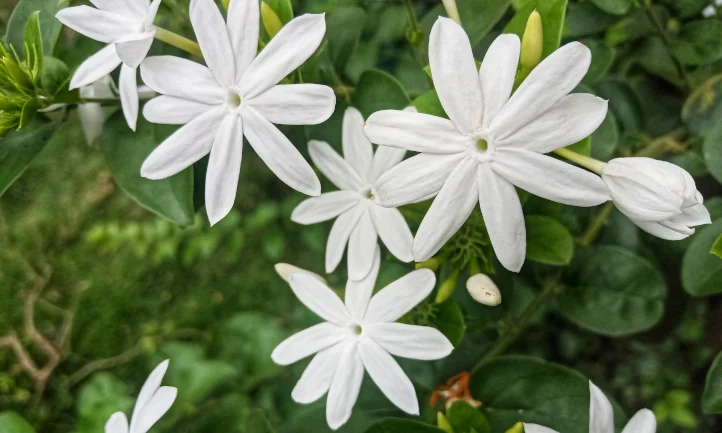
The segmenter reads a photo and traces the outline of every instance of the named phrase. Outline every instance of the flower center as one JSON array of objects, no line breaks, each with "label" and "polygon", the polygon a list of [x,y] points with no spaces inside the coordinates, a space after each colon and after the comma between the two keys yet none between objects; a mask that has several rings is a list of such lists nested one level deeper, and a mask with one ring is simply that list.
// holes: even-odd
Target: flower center
[{"label": "flower center", "polygon": [[486,152],[487,151],[489,146],[487,141],[484,139],[478,139],[476,143],[476,146],[478,150],[482,152]]},{"label": "flower center", "polygon": [[230,90],[226,98],[226,103],[232,108],[237,108],[241,106],[242,100],[241,96],[237,92]]},{"label": "flower center", "polygon": [[372,186],[367,186],[360,191],[361,196],[370,200],[374,200],[375,196],[372,190]]},{"label": "flower center", "polygon": [[358,336],[362,335],[363,331],[363,329],[361,325],[357,324],[353,324],[349,326],[349,328],[354,335]]}]

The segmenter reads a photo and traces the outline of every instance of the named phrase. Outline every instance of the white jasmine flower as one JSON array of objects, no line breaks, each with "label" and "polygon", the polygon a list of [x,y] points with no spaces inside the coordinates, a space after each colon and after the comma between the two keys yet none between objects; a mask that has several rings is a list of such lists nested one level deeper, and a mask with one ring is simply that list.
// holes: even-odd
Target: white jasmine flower
[{"label": "white jasmine flower", "polygon": [[717,8],[718,6],[722,6],[722,0],[715,0],[713,4],[710,4],[703,9],[702,13],[703,17],[708,18],[713,17],[717,15]]},{"label": "white jasmine flower", "polygon": [[118,0],[90,0],[97,8],[84,5],[62,9],[56,16],[63,24],[88,37],[109,44],[104,48],[81,64],[71,79],[70,89],[80,88],[95,82],[108,75],[122,63],[119,86],[123,112],[130,129],[136,129],[139,102],[137,82],[137,69],[151,47],[156,30],[153,24],[161,0]]},{"label": "white jasmine flower", "polygon": [[423,360],[441,359],[454,349],[447,338],[434,328],[394,323],[430,294],[435,284],[435,273],[426,269],[415,271],[392,283],[372,297],[373,289],[379,268],[380,256],[377,249],[372,270],[362,281],[349,280],[346,287],[345,303],[329,288],[312,276],[302,273],[293,273],[289,280],[292,289],[301,302],[326,321],[291,336],[274,349],[272,358],[278,365],[289,365],[316,353],[292,392],[292,399],[303,404],[312,403],[328,393],[326,413],[328,425],[335,430],[347,422],[357,399],[365,370],[388,399],[402,410],[415,416],[420,411],[413,384],[392,356]]},{"label": "white jasmine flower", "polygon": [[615,158],[602,168],[602,178],[606,183],[616,207],[644,231],[666,240],[681,240],[695,233],[695,225],[711,224],[710,214],[703,204],[703,197],[696,187],[694,180],[689,173],[680,167],[668,162],[643,157]]},{"label": "white jasmine flower", "polygon": [[[94,143],[100,136],[102,132],[105,120],[115,111],[115,107],[104,107],[99,103],[85,103],[78,105],[78,114],[80,119],[84,134],[89,144]],[[111,77],[108,75],[95,82],[80,88],[79,93],[82,98],[97,99],[105,99],[116,98],[118,94],[117,89]]]},{"label": "white jasmine flower", "polygon": [[590,135],[606,117],[607,101],[588,94],[569,94],[583,78],[590,64],[591,54],[587,47],[575,42],[562,47],[537,66],[515,93],[511,95],[520,54],[520,40],[515,34],[500,35],[489,48],[480,71],[477,71],[468,37],[459,25],[447,18],[439,18],[432,29],[429,46],[430,68],[440,101],[451,120],[424,114],[388,110],[375,113],[367,120],[366,134],[373,143],[403,148],[421,153],[396,166],[377,180],[374,190],[378,204],[392,207],[437,196],[417,232],[413,247],[413,257],[418,263],[432,257],[464,223],[478,202],[497,256],[504,267],[515,272],[519,271],[525,259],[526,241],[524,218],[515,186],[546,199],[577,206],[595,206],[610,198],[602,179],[592,173],[543,154],[574,143]]},{"label": "white jasmine flower", "polygon": [[259,26],[259,6],[256,0],[231,0],[229,7],[227,25],[213,0],[192,0],[190,4],[190,18],[208,67],[185,59],[169,56],[150,57],[141,64],[141,77],[151,88],[162,94],[144,106],[144,115],[151,123],[186,124],[163,142],[145,161],[141,169],[142,177],[160,179],[174,175],[210,152],[205,189],[206,208],[211,224],[215,224],[230,211],[234,203],[241,165],[243,136],[268,167],[284,182],[300,192],[314,196],[320,194],[320,183],[313,170],[293,145],[273,124],[301,125],[321,123],[330,117],[335,107],[335,95],[330,87],[314,84],[277,85],[281,80],[308,59],[317,49],[325,34],[325,16],[308,14],[296,18],[284,26],[257,57]]},{"label": "white jasmine flower", "polygon": [[284,263],[277,263],[274,267],[279,276],[285,281],[288,282],[290,277],[293,273],[304,273],[314,277],[324,284],[327,284],[326,280],[321,276],[315,273],[296,267],[296,266]]},{"label": "white jasmine flower", "polygon": [[473,299],[482,304],[490,306],[496,306],[502,303],[501,293],[495,283],[486,274],[477,274],[470,277],[467,281],[466,286],[469,293]]},{"label": "white jasmine flower", "polygon": [[157,366],[150,375],[142,387],[137,399],[129,426],[127,416],[122,412],[116,412],[110,417],[105,426],[105,433],[146,433],[171,407],[177,395],[177,388],[165,386],[160,386],[162,380],[167,370],[169,363],[168,359]]},{"label": "white jasmine flower", "polygon": [[[590,395],[589,433],[615,433],[613,411],[612,404],[600,389],[590,381],[589,383]],[[634,415],[623,429],[621,433],[656,433],[656,419],[652,411],[643,408]],[[557,433],[549,428],[534,424],[530,424],[524,423],[524,429],[525,433]]]},{"label": "white jasmine flower", "polygon": [[[364,134],[364,119],[356,108],[348,108],[345,112],[343,121],[342,144],[344,157],[339,156],[327,142],[309,141],[309,153],[316,166],[341,190],[322,194],[304,201],[294,209],[291,219],[299,224],[313,224],[336,218],[327,242],[326,255],[326,273],[333,272],[341,260],[345,248],[348,243],[348,274],[351,279],[359,280],[369,273],[379,237],[395,257],[404,262],[412,261],[411,250],[414,237],[398,209],[380,206],[372,200],[371,193],[377,178],[404,158],[405,150],[380,146],[374,155],[373,147]],[[405,111],[417,112],[413,107]]]}]

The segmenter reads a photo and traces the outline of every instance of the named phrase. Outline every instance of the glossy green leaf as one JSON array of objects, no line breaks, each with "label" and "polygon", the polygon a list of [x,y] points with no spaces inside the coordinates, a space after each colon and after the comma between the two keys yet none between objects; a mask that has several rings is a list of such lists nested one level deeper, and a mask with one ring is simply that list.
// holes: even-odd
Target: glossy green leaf
[{"label": "glossy green leaf", "polygon": [[558,310],[569,320],[586,329],[603,335],[614,336],[630,335],[649,329],[660,320],[664,312],[664,302],[666,295],[666,286],[662,274],[652,263],[628,250],[615,246],[595,246],[580,252],[570,267],[570,273],[565,282],[566,290],[558,299]]},{"label": "glossy green leaf", "polygon": [[31,14],[26,25],[25,30],[24,50],[25,54],[25,60],[35,79],[39,76],[43,66],[43,58],[44,54],[42,36],[40,26],[40,11],[34,12],[36,13]]},{"label": "glossy green leaf", "polygon": [[24,45],[26,25],[31,15],[39,11],[39,24],[42,35],[43,47],[45,53],[52,54],[59,37],[63,25],[54,17],[58,11],[68,5],[69,0],[21,0],[14,9],[8,21],[5,39],[8,43],[20,51]]},{"label": "glossy green leaf", "polygon": [[591,154],[592,140],[592,136],[589,136],[578,142],[568,146],[566,148],[572,151],[586,156],[590,156]]},{"label": "glossy green leaf", "polygon": [[693,296],[704,296],[722,293],[722,261],[716,256],[709,253],[722,232],[722,219],[717,219],[711,225],[699,227],[684,255],[682,266],[682,281],[684,289]]},{"label": "glossy green leaf", "polygon": [[429,114],[440,117],[448,118],[435,90],[431,90],[414,99],[411,104],[421,113]]},{"label": "glossy green leaf", "polygon": [[710,252],[712,254],[716,255],[721,258],[722,258],[722,235],[720,235],[720,236],[715,242]]},{"label": "glossy green leaf", "polygon": [[422,423],[414,420],[393,418],[387,418],[373,424],[363,431],[366,433],[443,433],[445,432],[437,427]]},{"label": "glossy green leaf", "polygon": [[472,47],[476,46],[502,18],[511,4],[511,0],[457,0],[457,5],[463,28],[469,37]]},{"label": "glossy green leaf", "polygon": [[55,121],[51,122],[47,121],[36,120],[33,124],[29,125],[25,128],[10,133],[0,141],[0,197],[9,187],[25,170],[32,161],[43,149],[48,142],[59,125],[59,122]]},{"label": "glossy green leaf", "polygon": [[469,433],[473,430],[477,433],[492,433],[488,421],[482,412],[463,401],[458,401],[453,403],[446,413],[446,417],[453,428],[454,433]]},{"label": "glossy green leaf", "polygon": [[683,25],[677,38],[672,42],[673,53],[682,63],[690,65],[701,65],[711,63],[722,58],[722,46],[719,42],[722,38],[722,21],[715,19],[705,19],[686,23]]},{"label": "glossy green leaf", "polygon": [[55,95],[66,90],[71,77],[70,71],[66,64],[61,60],[51,56],[44,56],[43,65],[40,75],[40,83],[43,89],[51,95]]},{"label": "glossy green leaf", "polygon": [[614,60],[614,49],[602,41],[596,40],[586,40],[582,42],[590,49],[592,56],[592,62],[587,73],[582,81],[584,84],[591,85],[604,76]]},{"label": "glossy green leaf", "polygon": [[261,409],[253,409],[245,414],[242,431],[245,433],[275,433],[275,430],[270,423]]},{"label": "glossy green leaf", "polygon": [[20,120],[18,125],[18,129],[22,129],[28,127],[35,118],[36,113],[40,107],[39,101],[33,97],[27,101],[23,107],[21,113]]},{"label": "glossy green leaf", "polygon": [[328,41],[328,52],[331,60],[339,74],[343,72],[346,65],[358,46],[366,19],[366,14],[363,9],[356,7],[349,7],[345,8],[340,8],[329,14],[326,20],[326,37]]},{"label": "glossy green leaf", "polygon": [[523,8],[519,10],[505,28],[503,32],[516,34],[521,38],[523,35],[529,16],[536,9],[540,14],[542,19],[544,43],[543,44],[543,57],[546,57],[556,50],[560,46],[568,0],[530,0]]},{"label": "glossy green leaf", "polygon": [[366,119],[375,112],[387,109],[395,109],[400,110],[408,106],[411,102],[406,92],[401,84],[392,76],[384,72],[377,70],[370,70],[363,73],[357,85],[356,90],[353,95],[352,105],[359,109]]},{"label": "glossy green leaf", "polygon": [[572,258],[574,250],[573,239],[567,228],[555,219],[547,216],[532,215],[526,217],[527,245],[526,257],[530,260],[541,263],[552,265],[565,265],[569,264]]},{"label": "glossy green leaf", "polygon": [[644,125],[644,109],[639,97],[634,90],[626,82],[615,79],[606,79],[595,84],[594,88],[598,96],[609,100],[609,107],[626,131],[638,131],[643,129]]},{"label": "glossy green leaf", "polygon": [[619,142],[619,132],[616,119],[611,111],[608,111],[607,115],[602,123],[592,135],[591,156],[602,161],[608,161],[613,157]]},{"label": "glossy green leaf", "polygon": [[711,414],[722,414],[722,352],[720,352],[715,359],[707,375],[702,400],[702,409],[704,413]]},{"label": "glossy green leaf", "polygon": [[630,8],[633,0],[591,0],[593,4],[594,4],[602,10],[608,13],[616,15],[622,15],[626,13]]},{"label": "glossy green leaf", "polygon": [[0,432],[5,433],[35,433],[34,429],[22,416],[15,412],[8,411],[0,413]]},{"label": "glossy green leaf", "polygon": [[440,304],[436,305],[436,309],[432,324],[445,335],[455,347],[460,344],[465,333],[466,327],[461,309],[455,301],[450,299]]},{"label": "glossy green leaf", "polygon": [[193,171],[189,168],[167,179],[152,180],[141,177],[140,168],[147,156],[169,135],[167,127],[151,124],[142,118],[138,119],[137,133],[131,133],[121,112],[117,113],[106,122],[103,133],[100,138],[101,149],[120,188],[145,208],[179,225],[191,225],[194,220],[193,193]]}]

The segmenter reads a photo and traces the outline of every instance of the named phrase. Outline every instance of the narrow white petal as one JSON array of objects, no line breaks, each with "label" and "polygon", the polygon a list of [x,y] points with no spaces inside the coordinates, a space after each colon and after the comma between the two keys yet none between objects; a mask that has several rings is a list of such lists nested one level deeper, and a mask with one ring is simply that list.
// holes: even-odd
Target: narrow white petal
[{"label": "narrow white petal", "polygon": [[323,350],[317,353],[304,371],[301,377],[295,386],[291,395],[294,401],[303,404],[308,404],[316,401],[328,392],[339,362],[339,358],[343,352],[346,344],[340,343]]},{"label": "narrow white petal", "polygon": [[210,152],[219,126],[225,114],[222,109],[214,109],[201,115],[181,128],[170,136],[153,151],[144,162],[141,168],[141,176],[151,179],[161,179],[169,177],[181,171],[191,165]]},{"label": "narrow white petal", "polygon": [[207,104],[223,104],[227,93],[219,85],[208,68],[190,60],[172,56],[155,56],[146,58],[141,64],[140,71],[143,82],[155,91],[165,95],[188,99]]},{"label": "narrow white petal", "polygon": [[365,323],[393,322],[397,320],[425,299],[433,290],[436,282],[436,278],[434,272],[428,269],[421,269],[412,272],[390,284],[378,292],[371,300],[364,319]]},{"label": "narrow white petal", "polygon": [[70,90],[89,85],[108,75],[122,63],[116,52],[115,44],[109,44],[83,62],[74,73],[70,83]]},{"label": "narrow white petal", "polygon": [[590,381],[589,383],[590,395],[589,426],[589,433],[614,433],[614,422],[613,411],[611,403],[609,400],[599,388]]},{"label": "narrow white petal", "polygon": [[622,431],[622,433],[655,433],[657,425],[656,419],[654,413],[648,409],[642,409],[637,412],[629,421]]},{"label": "narrow white petal", "polygon": [[265,92],[247,101],[251,106],[272,123],[287,125],[313,125],[325,122],[333,113],[336,101],[333,89],[325,85],[313,84],[280,84],[272,87]]},{"label": "narrow white petal", "polygon": [[524,216],[518,195],[513,185],[495,173],[488,164],[482,164],[478,168],[479,203],[487,230],[495,253],[501,264],[507,269],[513,272],[519,272],[524,262],[526,253],[526,236]]},{"label": "narrow white petal", "polygon": [[118,55],[125,64],[133,68],[138,68],[147,55],[150,48],[153,42],[153,35],[140,39],[116,43],[116,50]]},{"label": "narrow white petal", "polygon": [[354,406],[357,400],[364,374],[364,366],[358,351],[357,344],[353,343],[345,346],[344,350],[340,357],[339,362],[330,387],[327,399],[326,412],[327,423],[332,430],[336,430],[346,423],[350,417]]},{"label": "narrow white petal", "polygon": [[540,153],[546,153],[575,143],[591,135],[599,126],[606,117],[608,102],[591,94],[570,94],[559,101],[550,109],[539,117],[506,138],[495,143],[499,146],[521,148]]},{"label": "narrow white petal", "polygon": [[372,165],[368,180],[373,184],[381,175],[399,163],[404,159],[407,150],[386,146],[379,146],[375,153],[372,161]]},{"label": "narrow white petal", "polygon": [[329,288],[312,275],[301,273],[294,273],[289,278],[289,283],[294,293],[304,305],[320,317],[330,322],[343,327],[351,317],[344,304],[336,294]]},{"label": "narrow white petal", "polygon": [[484,129],[488,128],[503,106],[509,100],[513,87],[520,55],[520,41],[518,36],[513,34],[502,34],[496,38],[487,51],[481,66],[479,73],[482,91],[483,109],[483,125]]},{"label": "narrow white petal", "polygon": [[312,140],[308,142],[309,154],[311,159],[321,172],[333,183],[340,189],[354,191],[359,191],[366,185],[360,175],[350,166],[348,162],[339,155],[328,143],[322,141]]},{"label": "narrow white petal", "polygon": [[102,133],[104,123],[106,116],[105,110],[100,103],[85,103],[77,106],[79,116],[83,130],[85,136],[88,144],[93,144],[99,138]]},{"label": "narrow white petal", "polygon": [[344,251],[353,230],[356,226],[362,214],[365,210],[363,206],[355,206],[340,215],[336,220],[333,225],[327,242],[325,264],[326,272],[330,273],[334,271],[342,259]]},{"label": "narrow white petal", "polygon": [[364,367],[371,377],[387,398],[395,405],[408,414],[415,415],[419,415],[419,407],[414,388],[411,381],[391,355],[387,352],[372,339],[368,338],[363,338],[359,344],[359,352],[363,361]]},{"label": "narrow white petal", "polygon": [[711,223],[711,217],[709,212],[703,204],[696,204],[696,205],[688,207],[682,210],[682,214],[674,217],[670,219],[670,222],[690,226],[697,226]]},{"label": "narrow white petal", "polygon": [[441,103],[449,117],[459,131],[465,134],[473,132],[481,126],[482,116],[482,92],[475,61],[469,39],[460,25],[448,18],[440,17],[433,26],[429,41],[429,59],[434,85]]},{"label": "narrow white petal", "polygon": [[567,163],[548,156],[520,149],[497,149],[495,158],[492,164],[492,169],[512,184],[533,194],[546,199],[573,206],[596,206],[610,199],[608,189],[600,177],[593,173]]},{"label": "narrow white petal", "polygon": [[558,432],[550,428],[535,424],[524,423],[524,433],[558,433]]},{"label": "narrow white petal", "polygon": [[395,207],[428,199],[438,193],[450,175],[461,162],[464,157],[463,154],[438,155],[434,154],[419,154],[400,163],[379,177],[373,187],[375,195],[374,201],[378,204],[385,207]]},{"label": "narrow white petal", "polygon": [[190,19],[205,61],[216,80],[222,86],[232,86],[236,84],[235,58],[226,24],[220,11],[213,0],[191,0],[189,9]]},{"label": "narrow white petal", "polygon": [[356,171],[366,183],[370,182],[369,177],[373,155],[373,148],[371,143],[364,133],[364,121],[363,117],[359,111],[352,107],[345,109],[342,128],[342,145],[344,158]]},{"label": "narrow white petal", "polygon": [[412,250],[414,259],[418,262],[426,260],[438,252],[441,248],[459,229],[465,223],[478,201],[479,194],[477,184],[474,180],[478,164],[475,159],[469,158],[462,161],[450,175],[425,216],[416,234]]},{"label": "narrow white petal", "polygon": [[259,24],[260,20],[259,3],[255,0],[232,0],[229,5],[227,24],[228,32],[235,57],[236,82],[239,83],[243,75],[248,67],[255,58],[258,50]]},{"label": "narrow white petal", "polygon": [[348,249],[348,274],[350,279],[357,280],[362,279],[369,274],[373,265],[374,254],[376,250],[378,236],[370,217],[368,209],[365,209],[360,218],[350,237]]},{"label": "narrow white petal", "polygon": [[[147,10],[145,17],[145,29],[152,29],[153,34],[155,32],[155,28],[153,24],[157,15],[160,4],[162,0],[153,0],[150,4]],[[148,4],[148,0],[139,0],[145,4],[142,6],[145,6]]]},{"label": "narrow white petal", "polygon": [[124,116],[129,126],[134,132],[136,128],[139,106],[139,98],[137,84],[137,69],[123,64],[121,68],[119,83],[119,90],[122,108]]},{"label": "narrow white petal", "polygon": [[247,98],[251,98],[264,92],[281,81],[286,76],[305,62],[316,50],[323,39],[325,32],[325,20],[323,14],[306,14],[292,20],[283,27],[248,67],[240,82],[241,93]]},{"label": "narrow white petal", "polygon": [[68,27],[88,37],[104,43],[110,43],[115,42],[129,35],[137,32],[137,25],[135,21],[121,15],[93,8],[89,6],[83,5],[62,9],[56,15],[57,19]]},{"label": "narrow white petal", "polygon": [[215,138],[211,151],[206,174],[205,193],[205,203],[210,225],[214,225],[228,214],[232,208],[235,201],[242,159],[243,137],[243,125],[240,116],[231,114],[226,115]]},{"label": "narrow white petal", "polygon": [[359,203],[360,198],[358,194],[350,191],[336,191],[328,193],[324,193],[316,197],[309,198],[300,203],[293,211],[291,216],[291,220],[297,223],[307,225],[314,224],[335,218]]},{"label": "narrow white petal", "polygon": [[352,317],[356,320],[361,321],[364,317],[373,292],[380,268],[380,249],[376,246],[371,270],[365,277],[359,280],[348,279],[346,286],[344,300],[346,306]]},{"label": "narrow white petal", "polygon": [[633,223],[646,232],[661,239],[675,241],[684,239],[694,233],[694,229],[689,229],[686,227],[683,228],[687,230],[674,230],[673,228],[667,227],[658,222],[648,221],[639,221],[632,219]]},{"label": "narrow white petal", "polygon": [[169,360],[165,360],[155,367],[146,380],[139,393],[133,412],[131,419],[131,428],[138,422],[135,420],[140,418],[140,414],[149,403],[153,397],[160,388],[161,383],[167,371],[169,364]]},{"label": "narrow white petal", "polygon": [[407,223],[399,210],[395,208],[386,208],[372,204],[369,207],[370,215],[376,231],[386,247],[396,258],[404,262],[409,262],[414,259],[411,252],[413,243],[413,236]]},{"label": "narrow white petal", "polygon": [[128,421],[126,415],[122,412],[116,412],[109,418],[105,425],[105,433],[128,433],[129,431]]},{"label": "narrow white petal", "polygon": [[116,14],[123,15],[130,17],[135,17],[135,10],[133,6],[134,1],[121,2],[116,0],[90,0],[90,3],[94,5],[98,9]]},{"label": "narrow white petal", "polygon": [[411,325],[399,323],[377,323],[364,326],[364,332],[381,346],[385,350],[393,355],[405,358],[420,360],[434,360],[444,358],[452,352],[453,346],[449,340],[438,330],[432,327]]},{"label": "narrow white petal", "polygon": [[196,101],[170,96],[161,95],[152,99],[145,104],[143,110],[143,114],[146,119],[152,123],[165,124],[186,124],[202,114],[216,107],[216,106],[204,104]]},{"label": "narrow white petal", "polygon": [[165,386],[159,389],[152,397],[148,404],[144,406],[138,415],[138,419],[134,414],[131,424],[131,429],[132,433],[146,433],[171,407],[177,396],[177,388]]},{"label": "narrow white petal", "polygon": [[537,66],[519,87],[489,126],[494,132],[496,140],[500,140],[512,134],[531,121],[537,118],[568,94],[579,84],[586,73],[591,62],[591,52],[587,47],[578,42],[572,42],[562,47],[550,55]]},{"label": "narrow white petal", "polygon": [[290,365],[315,353],[336,345],[348,337],[349,330],[328,322],[324,322],[306,329],[291,336],[278,345],[274,350],[271,356],[273,361],[280,365]]},{"label": "narrow white petal", "polygon": [[243,112],[244,134],[257,154],[278,178],[292,188],[307,195],[316,196],[320,194],[321,188],[320,182],[312,168],[284,134],[279,131],[275,126],[249,106]]},{"label": "narrow white petal", "polygon": [[326,285],[327,283],[325,279],[319,275],[307,270],[302,269],[290,264],[282,263],[278,263],[273,266],[277,273],[284,281],[288,282],[291,275],[295,273],[304,273],[312,276],[317,279],[322,283]]},{"label": "narrow white petal", "polygon": [[371,142],[383,146],[389,146],[418,152],[431,153],[455,153],[464,151],[469,143],[469,139],[458,132],[452,122],[444,118],[421,113],[410,112],[398,110],[384,110],[372,114],[366,122],[365,133]]}]

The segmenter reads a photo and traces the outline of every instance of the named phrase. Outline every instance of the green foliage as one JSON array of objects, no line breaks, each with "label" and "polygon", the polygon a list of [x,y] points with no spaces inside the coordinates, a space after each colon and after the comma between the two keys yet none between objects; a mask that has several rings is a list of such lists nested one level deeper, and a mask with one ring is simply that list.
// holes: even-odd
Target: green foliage
[{"label": "green foliage", "polygon": [[718,20],[700,20],[687,23],[683,25],[677,39],[674,40],[673,48],[673,52],[676,57],[685,64],[694,65],[702,65],[711,63],[722,58],[722,46],[720,46],[719,41],[722,37],[722,22]]},{"label": "green foliage", "polygon": [[76,408],[79,419],[76,433],[89,433],[102,431],[109,417],[114,413],[119,411],[129,413],[133,406],[135,399],[131,397],[124,383],[119,379],[109,373],[101,372],[94,375],[80,390],[77,402]]},{"label": "green foliage", "polygon": [[245,417],[243,432],[246,433],[275,433],[275,429],[271,425],[261,410],[256,409],[248,412]]},{"label": "green foliage", "polygon": [[459,401],[452,404],[445,415],[453,428],[454,433],[491,433],[489,424],[484,414],[467,403],[462,401]]},{"label": "green foliage", "polygon": [[35,431],[31,425],[21,416],[14,412],[2,412],[0,415],[0,430],[4,433],[35,433]]},{"label": "green foliage", "polygon": [[705,413],[714,413],[718,414],[722,413],[722,352],[720,352],[715,359],[707,375],[702,402],[702,408]]},{"label": "green foliage", "polygon": [[328,54],[333,65],[338,71],[343,71],[347,64],[351,56],[357,48],[363,30],[366,17],[364,10],[356,7],[338,9],[328,16],[326,37],[328,41]]},{"label": "green foliage", "polygon": [[526,217],[525,221],[527,230],[527,250],[526,255],[527,259],[537,262],[552,265],[565,265],[569,264],[573,256],[574,250],[573,239],[567,228],[553,218],[545,216],[535,215],[531,215]]},{"label": "green foliage", "polygon": [[431,324],[437,328],[451,341],[454,346],[458,346],[461,342],[466,328],[460,307],[452,300],[448,300],[441,304],[438,304],[435,308],[435,313]]},{"label": "green foliage", "polygon": [[364,431],[364,433],[444,433],[444,431],[436,427],[413,420],[403,419],[387,418],[373,424]]},{"label": "green foliage", "polygon": [[365,119],[377,111],[388,109],[403,109],[411,103],[402,85],[392,76],[384,72],[376,70],[371,70],[364,73],[360,78],[353,96],[352,105],[359,109]]},{"label": "green foliage", "polygon": [[710,252],[712,254],[714,254],[721,258],[722,258],[722,235],[720,235],[720,237],[714,243]]},{"label": "green foliage", "polygon": [[685,289],[690,295],[697,296],[704,296],[716,294],[722,292],[722,262],[715,256],[709,253],[713,246],[722,231],[722,219],[717,219],[712,225],[704,227],[695,234],[688,248],[684,255],[684,259],[682,265],[682,283]]},{"label": "green foliage", "polygon": [[477,45],[503,16],[511,4],[511,0],[458,0],[457,3],[462,25],[469,37],[472,47]]},{"label": "green foliage", "polygon": [[62,24],[54,18],[58,11],[68,5],[68,0],[21,0],[14,9],[8,21],[5,37],[5,41],[11,46],[20,47],[24,46],[26,24],[31,17],[36,14],[40,25],[42,43],[44,52],[49,54],[53,53],[56,44],[62,28]]},{"label": "green foliage", "polygon": [[35,125],[11,133],[2,140],[2,145],[0,145],[0,195],[2,195],[9,187],[25,170],[32,161],[43,149],[48,142],[58,126],[58,122],[54,121],[50,122],[37,120]]},{"label": "green foliage", "polygon": [[602,10],[608,13],[618,15],[622,15],[626,13],[630,8],[632,4],[632,0],[592,0],[593,5],[594,4]]},{"label": "green foliage", "polygon": [[520,9],[504,29],[505,33],[512,33],[517,34],[521,39],[529,16],[536,9],[541,16],[542,20],[544,41],[543,46],[543,57],[547,57],[560,46],[568,0],[530,0],[526,2],[524,7]]}]

